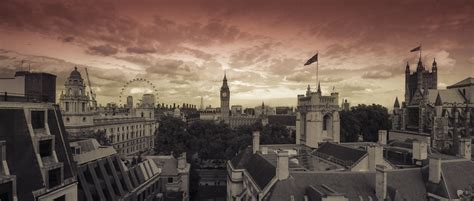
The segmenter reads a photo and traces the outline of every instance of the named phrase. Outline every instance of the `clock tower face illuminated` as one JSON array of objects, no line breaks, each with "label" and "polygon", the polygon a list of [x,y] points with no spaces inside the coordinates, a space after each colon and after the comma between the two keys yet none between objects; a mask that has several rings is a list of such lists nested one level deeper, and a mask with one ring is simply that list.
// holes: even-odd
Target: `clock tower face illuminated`
[{"label": "clock tower face illuminated", "polygon": [[221,117],[224,118],[228,117],[229,115],[229,109],[230,95],[230,91],[227,82],[226,74],[224,77],[222,86],[220,90],[221,111]]}]

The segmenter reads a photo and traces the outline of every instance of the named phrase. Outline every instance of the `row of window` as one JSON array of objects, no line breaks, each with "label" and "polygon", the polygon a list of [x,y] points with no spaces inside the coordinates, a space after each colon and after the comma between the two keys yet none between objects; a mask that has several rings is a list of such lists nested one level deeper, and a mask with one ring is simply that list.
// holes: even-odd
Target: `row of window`
[{"label": "row of window", "polygon": [[143,201],[147,200],[150,196],[155,196],[158,192],[159,185],[158,182],[155,182],[145,190],[138,194],[138,201]]}]

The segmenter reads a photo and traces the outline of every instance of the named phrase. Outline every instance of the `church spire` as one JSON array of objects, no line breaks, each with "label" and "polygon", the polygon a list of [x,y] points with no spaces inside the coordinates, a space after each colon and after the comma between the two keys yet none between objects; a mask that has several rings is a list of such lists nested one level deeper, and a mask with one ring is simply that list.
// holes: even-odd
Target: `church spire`
[{"label": "church spire", "polygon": [[397,96],[394,104],[394,108],[400,108],[400,106],[399,101]]},{"label": "church spire", "polygon": [[436,106],[442,106],[442,101],[439,93],[438,93],[436,98],[435,105]]}]

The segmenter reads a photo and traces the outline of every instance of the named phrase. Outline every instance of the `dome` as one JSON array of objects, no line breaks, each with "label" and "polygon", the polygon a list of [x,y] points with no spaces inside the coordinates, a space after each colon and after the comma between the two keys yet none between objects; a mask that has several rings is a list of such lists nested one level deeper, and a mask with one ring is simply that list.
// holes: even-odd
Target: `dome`
[{"label": "dome", "polygon": [[74,67],[74,71],[71,72],[69,78],[72,79],[82,79],[80,72],[77,70],[77,67]]}]

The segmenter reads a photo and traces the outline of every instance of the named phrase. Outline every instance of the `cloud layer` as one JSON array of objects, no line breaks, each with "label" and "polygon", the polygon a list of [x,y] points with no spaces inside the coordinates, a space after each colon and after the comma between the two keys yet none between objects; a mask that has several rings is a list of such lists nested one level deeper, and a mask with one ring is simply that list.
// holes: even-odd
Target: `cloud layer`
[{"label": "cloud layer", "polygon": [[351,1],[301,1],[279,0],[270,2],[264,1],[218,1],[212,0],[198,1],[158,1],[142,0],[138,2],[89,0],[83,1],[62,1],[58,0],[36,1],[31,0],[21,1],[7,0],[0,4],[0,36],[6,40],[0,40],[0,71],[2,77],[12,75],[21,60],[27,60],[34,70],[57,73],[60,86],[74,65],[87,66],[92,73],[93,85],[103,103],[116,101],[121,88],[128,80],[139,77],[148,79],[157,87],[160,95],[159,101],[167,103],[187,101],[198,105],[201,96],[205,97],[205,104],[218,105],[218,93],[223,73],[227,72],[232,93],[232,104],[255,105],[263,100],[267,103],[294,105],[296,95],[305,91],[307,83],[316,86],[316,73],[315,64],[308,66],[301,65],[316,52],[320,53],[319,77],[324,89],[329,90],[335,86],[342,96],[354,103],[379,103],[389,106],[397,95],[403,95],[403,74],[406,63],[415,64],[418,56],[407,51],[419,44],[423,43],[423,61],[429,69],[434,56],[438,62],[440,82],[450,84],[462,79],[468,74],[472,75],[474,22],[474,3],[468,0],[455,1],[441,0],[430,3],[408,0],[393,2],[382,2],[373,0]]}]

